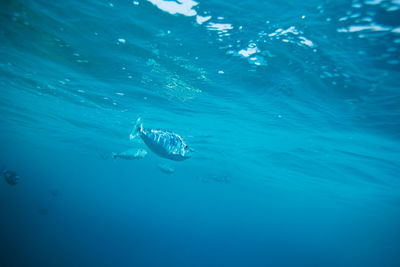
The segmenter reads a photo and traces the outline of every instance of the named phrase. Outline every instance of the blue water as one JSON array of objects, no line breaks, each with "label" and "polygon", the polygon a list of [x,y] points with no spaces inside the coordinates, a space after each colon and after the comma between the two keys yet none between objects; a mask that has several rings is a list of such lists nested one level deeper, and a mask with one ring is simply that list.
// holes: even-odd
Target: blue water
[{"label": "blue water", "polygon": [[[400,2],[396,0],[266,1],[179,0],[93,1],[4,0],[0,8],[0,162],[20,176],[19,184],[11,187],[0,177],[0,266],[400,266]],[[193,157],[183,162],[168,161],[151,152],[138,138],[130,142],[129,135],[139,115],[147,128],[167,129],[180,135],[195,151]],[[110,159],[109,154],[134,148],[148,150],[148,156],[137,160]]]}]

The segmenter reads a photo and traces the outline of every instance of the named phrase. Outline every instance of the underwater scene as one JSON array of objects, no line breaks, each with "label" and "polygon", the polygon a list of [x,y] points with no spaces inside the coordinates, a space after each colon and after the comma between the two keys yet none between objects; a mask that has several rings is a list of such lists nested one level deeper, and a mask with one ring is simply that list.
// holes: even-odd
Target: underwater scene
[{"label": "underwater scene", "polygon": [[0,10],[0,266],[378,266],[400,266],[400,0],[240,0],[59,0],[1,0]]}]

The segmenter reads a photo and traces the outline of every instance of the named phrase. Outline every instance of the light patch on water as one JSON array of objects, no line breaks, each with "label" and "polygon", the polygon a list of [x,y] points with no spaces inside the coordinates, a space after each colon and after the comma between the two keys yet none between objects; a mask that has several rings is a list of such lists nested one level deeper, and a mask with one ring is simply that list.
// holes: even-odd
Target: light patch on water
[{"label": "light patch on water", "polygon": [[[393,6],[390,6],[387,0],[369,0],[364,2],[366,3],[364,4],[371,5],[381,5],[381,7],[387,7],[386,10],[387,11],[395,11],[399,9],[400,1],[398,0],[391,0],[390,3]],[[389,9],[393,9],[394,10],[389,10]]]},{"label": "light patch on water", "polygon": [[[217,21],[225,20],[225,17],[216,15],[212,15],[207,11],[203,11],[198,16],[199,8],[194,9],[194,7],[198,5],[198,2],[191,0],[146,0],[158,8],[173,15],[178,14],[184,15],[190,17],[195,17],[195,22],[199,25],[205,25],[205,28],[210,31],[214,31],[217,33],[216,40],[221,44],[225,41],[224,37],[231,36],[231,30],[237,27],[239,32],[245,32],[242,26],[235,26],[230,23],[207,22],[212,18],[216,18]],[[303,32],[295,28],[295,26],[290,26],[286,29],[278,29],[268,35],[268,34],[263,31],[259,36],[263,40],[257,39],[257,42],[268,42],[265,39],[266,36],[273,37],[284,42],[298,45],[302,47],[314,47],[317,45],[312,41],[305,37]],[[225,49],[227,54],[246,58],[250,64],[258,66],[261,65],[267,65],[262,53],[258,49],[256,43],[249,45],[247,48],[236,51],[232,50],[232,45],[226,45],[220,46],[220,49]],[[240,46],[240,39],[236,40],[238,49]],[[322,6],[317,7],[322,14],[323,11]],[[166,34],[163,32],[157,36],[163,37]],[[307,15],[302,15],[301,18],[305,19]],[[172,85],[167,88],[174,88],[174,82]],[[270,20],[264,23],[269,24]]]},{"label": "light patch on water", "polygon": [[[315,47],[315,46],[314,42],[303,36],[299,36],[299,35],[304,33],[293,26],[290,26],[290,27],[284,30],[285,29],[280,28],[269,34],[268,33],[268,37],[274,38],[276,39],[280,39],[280,37],[285,36],[289,38],[285,38],[281,39],[282,42],[289,43],[294,43],[299,45],[302,46],[304,45],[310,47]],[[266,34],[262,32],[261,36]]]},{"label": "light patch on water", "polygon": [[116,95],[122,96],[126,95],[125,94],[121,92],[117,92]]},{"label": "light patch on water", "polygon": [[373,18],[371,17],[365,17],[360,20],[363,22],[372,22],[373,20]]},{"label": "light patch on water", "polygon": [[260,52],[257,47],[256,44],[252,43],[250,44],[249,44],[248,48],[240,50],[239,52],[238,50],[238,54],[242,56],[247,58],[248,57],[258,52]]},{"label": "light patch on water", "polygon": [[400,27],[398,27],[391,30],[393,33],[400,33]]},{"label": "light patch on water", "polygon": [[[400,0],[367,0],[363,3],[368,6],[364,12],[360,12],[364,15],[362,17],[360,13],[352,14],[352,11],[347,11],[346,14],[346,26],[337,28],[337,32],[346,34],[348,35],[347,39],[351,40],[355,37],[379,45],[383,45],[388,53],[385,53],[375,59],[385,62],[386,64],[395,65],[399,64],[399,60],[395,55],[389,53],[395,53],[398,48],[393,46],[393,44],[400,44],[400,39],[396,37],[400,32],[400,26],[383,25],[376,22],[376,18],[377,14],[385,13],[392,16],[394,15],[388,13],[400,10]],[[392,42],[386,42],[382,39],[377,39],[377,36],[385,36],[383,35],[393,38]],[[364,56],[369,52],[366,51],[358,51],[358,54]],[[358,3],[353,3],[352,8]]]},{"label": "light patch on water", "polygon": [[284,30],[280,28],[278,29],[274,32],[268,35],[268,36],[272,37],[275,36],[286,35],[287,33],[291,33],[295,35],[299,34],[299,32],[294,28],[296,27],[292,26],[288,28],[289,29]]},{"label": "light patch on water", "polygon": [[399,6],[391,6],[387,8],[386,11],[391,12],[393,12],[399,10],[400,8]]},{"label": "light patch on water", "polygon": [[217,23],[213,23],[211,22],[206,25],[207,29],[220,32],[225,33],[229,30],[233,29],[233,26],[231,24],[225,23],[227,24]]},{"label": "light patch on water", "polygon": [[280,32],[279,35],[284,35],[288,33],[291,33],[297,35],[298,33],[298,31],[294,28],[296,27],[292,26],[287,29]]},{"label": "light patch on water", "polygon": [[385,0],[368,0],[364,2],[366,5],[376,5],[380,4]]},{"label": "light patch on water", "polygon": [[118,44],[119,43],[123,44],[126,43],[126,40],[122,38],[119,38],[118,40]]},{"label": "light patch on water", "polygon": [[159,8],[160,9],[173,15],[178,14],[180,14],[186,16],[193,16],[197,15],[197,12],[192,8],[197,5],[199,4],[195,1],[189,0],[165,1],[166,0],[146,0],[148,1]]},{"label": "light patch on water", "polygon": [[203,17],[204,16],[197,15],[196,18],[196,22],[200,25],[204,23],[205,22],[206,22],[212,18],[211,16],[207,16]]},{"label": "light patch on water", "polygon": [[232,54],[237,55],[243,58],[247,58],[249,63],[258,66],[263,65],[267,65],[267,64],[263,56],[259,55],[256,54],[261,52],[260,51],[255,43],[250,43],[246,49],[242,49],[235,53],[235,52]]},{"label": "light patch on water", "polygon": [[258,66],[263,65],[267,65],[266,61],[265,60],[262,56],[258,55],[255,56],[250,58],[249,57],[249,62],[253,64]]},{"label": "light patch on water", "polygon": [[357,25],[349,26],[348,28],[344,28],[338,29],[338,32],[349,32],[368,31],[390,31],[391,29],[391,27],[379,25],[377,24],[372,23],[368,25]]},{"label": "light patch on water", "polygon": [[300,43],[301,43],[310,47],[313,47],[314,46],[313,42],[302,36],[300,36],[299,39],[300,39]]}]

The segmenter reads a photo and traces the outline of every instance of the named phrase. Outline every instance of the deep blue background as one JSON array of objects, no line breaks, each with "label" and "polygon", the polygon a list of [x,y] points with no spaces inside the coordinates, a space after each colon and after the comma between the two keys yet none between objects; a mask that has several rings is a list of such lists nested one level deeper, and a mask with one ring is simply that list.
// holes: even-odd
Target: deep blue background
[{"label": "deep blue background", "polygon": [[[258,1],[254,0],[240,1],[206,0],[175,14],[187,1],[173,3],[164,1],[11,1],[0,1],[0,163],[20,174],[21,182],[13,188],[0,179],[0,265],[5,266],[400,266],[400,234],[400,79],[400,3],[396,1]],[[151,153],[143,159],[132,161],[104,159],[110,154],[132,148],[146,148],[140,141],[129,142],[129,134],[138,116],[143,117],[144,127],[169,129],[180,134],[196,152],[193,158],[183,162],[170,162]],[[161,173],[158,164],[170,164],[176,171],[172,174]],[[196,15],[212,18],[202,24],[197,22]],[[174,7],[168,11],[162,3]]]}]

